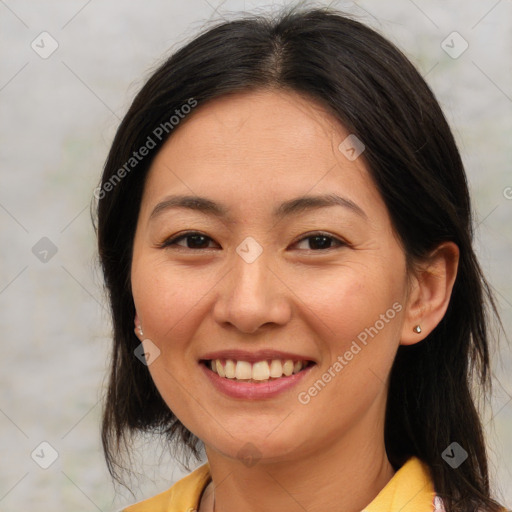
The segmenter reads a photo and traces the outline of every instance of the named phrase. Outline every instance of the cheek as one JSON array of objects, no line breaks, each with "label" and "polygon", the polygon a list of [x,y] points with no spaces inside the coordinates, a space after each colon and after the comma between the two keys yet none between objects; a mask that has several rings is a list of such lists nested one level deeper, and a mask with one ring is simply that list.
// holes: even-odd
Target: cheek
[{"label": "cheek", "polygon": [[200,269],[187,269],[153,258],[146,258],[139,261],[132,271],[132,289],[135,305],[148,336],[154,338],[155,343],[162,344],[165,340],[172,339],[178,341],[183,338],[188,326],[193,324],[194,317],[201,306],[201,301],[206,299],[207,292],[213,285],[213,277]]},{"label": "cheek", "polygon": [[[207,274],[199,269],[186,269],[155,258],[140,258],[132,270],[132,291],[137,311],[143,324],[145,338],[149,338],[160,350],[159,355],[148,367],[151,376],[164,401],[173,412],[189,430],[196,432],[199,421],[196,416],[196,407],[191,407],[190,398],[201,401],[194,390],[198,387],[197,376],[197,360],[189,354],[194,345],[190,343],[196,335],[201,319],[205,314],[208,298],[208,292],[218,280],[213,279],[211,271]],[[205,409],[200,410],[203,414]]]},{"label": "cheek", "polygon": [[302,390],[309,396],[304,396],[304,401],[316,401],[316,407],[327,407],[332,411],[332,404],[336,403],[341,416],[346,415],[348,405],[365,408],[381,393],[385,393],[385,384],[398,346],[402,323],[403,299],[403,278],[398,271],[394,275],[384,269],[376,263],[369,265],[348,265],[343,268],[337,268],[331,273],[317,274],[315,279],[303,279],[302,288],[297,280],[297,295],[306,299],[300,313],[309,325],[309,330],[314,334],[322,355],[317,379],[323,379],[329,389],[324,392],[321,383],[309,393],[307,389]]},{"label": "cheek", "polygon": [[322,338],[328,340],[328,346],[335,350],[343,349],[346,343],[356,339],[359,334],[376,323],[379,331],[396,332],[396,328],[400,322],[395,320],[400,317],[398,309],[403,308],[392,304],[399,303],[401,307],[404,296],[403,278],[398,271],[393,273],[381,267],[382,263],[377,261],[365,263],[347,261],[345,264],[320,271],[311,269],[311,275],[297,276],[295,282],[290,286],[305,304],[300,315],[310,310],[309,318],[314,324],[314,331],[322,333]]}]

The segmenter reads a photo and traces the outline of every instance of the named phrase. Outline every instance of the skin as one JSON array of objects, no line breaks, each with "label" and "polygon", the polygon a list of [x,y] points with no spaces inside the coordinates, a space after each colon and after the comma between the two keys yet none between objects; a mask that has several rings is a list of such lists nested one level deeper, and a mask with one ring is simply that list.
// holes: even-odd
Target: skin
[{"label": "skin", "polygon": [[[411,272],[407,271],[405,255],[393,228],[385,205],[367,171],[363,155],[351,162],[337,147],[350,133],[318,105],[293,92],[262,90],[222,97],[199,107],[183,121],[155,157],[147,178],[135,234],[131,280],[136,311],[135,326],[143,326],[143,339],[150,339],[162,352],[148,368],[161,395],[180,421],[204,442],[212,477],[201,502],[200,512],[213,510],[213,494],[216,512],[292,511],[363,510],[395,473],[385,454],[383,430],[389,371],[399,345],[421,342],[444,316],[457,270],[458,248],[452,242],[443,244]],[[239,348],[253,351],[268,348],[302,354],[317,363],[304,381],[274,398],[253,401],[226,397],[213,387],[197,362],[208,351]],[[397,302],[402,308],[307,405],[299,402],[297,394],[308,389],[344,354],[362,331],[371,326]],[[335,193],[358,204],[365,216],[340,206],[309,210],[277,222],[270,216],[275,205],[305,194]],[[172,194],[198,194],[225,205],[232,213],[226,222],[196,211],[171,208],[150,219],[156,205]],[[250,235],[264,250],[256,260],[248,264],[235,250]],[[158,244],[184,231],[197,231],[208,237],[197,250],[189,238],[163,248]],[[330,247],[317,249],[310,236],[319,230],[333,237]],[[244,464],[237,453],[250,442],[256,447],[253,465]],[[421,335],[412,331],[420,323]]]}]

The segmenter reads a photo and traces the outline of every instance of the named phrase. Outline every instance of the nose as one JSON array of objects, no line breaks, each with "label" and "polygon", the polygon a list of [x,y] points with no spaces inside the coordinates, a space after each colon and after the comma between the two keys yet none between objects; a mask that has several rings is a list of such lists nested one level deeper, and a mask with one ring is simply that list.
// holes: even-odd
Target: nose
[{"label": "nose", "polygon": [[234,260],[232,269],[220,283],[220,289],[214,309],[214,316],[217,322],[225,327],[228,323],[242,332],[250,334],[254,333],[267,324],[284,325],[290,320],[292,308],[290,302],[291,293],[284,280],[274,269],[270,268],[268,260],[261,254],[255,261],[247,262],[236,254]]}]

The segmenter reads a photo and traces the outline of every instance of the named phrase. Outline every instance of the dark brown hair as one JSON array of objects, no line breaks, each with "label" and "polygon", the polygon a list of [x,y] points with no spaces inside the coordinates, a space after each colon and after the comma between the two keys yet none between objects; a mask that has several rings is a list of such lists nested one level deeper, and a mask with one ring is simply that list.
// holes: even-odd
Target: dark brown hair
[{"label": "dark brown hair", "polygon": [[[444,499],[447,512],[496,511],[500,509],[490,495],[487,457],[482,425],[470,389],[475,381],[481,390],[490,390],[488,311],[496,313],[491,291],[482,274],[472,246],[472,215],[464,167],[450,129],[431,90],[409,60],[392,44],[370,28],[330,8],[303,9],[294,6],[275,16],[247,16],[212,26],[176,52],[155,71],[137,95],[119,127],[105,165],[97,210],[97,229],[99,254],[112,309],[113,327],[113,348],[109,386],[103,411],[102,438],[109,473],[120,482],[120,453],[130,450],[130,441],[137,432],[160,433],[172,444],[186,447],[189,454],[199,455],[200,440],[187,430],[163,401],[147,369],[133,354],[139,343],[133,331],[135,309],[131,291],[130,272],[134,234],[147,170],[160,147],[172,133],[170,127],[161,138],[154,137],[155,129],[167,122],[172,114],[193,97],[200,107],[207,101],[234,92],[273,87],[297,92],[322,105],[366,145],[364,156],[371,175],[386,204],[395,230],[410,262],[419,261],[441,242],[452,241],[460,248],[459,269],[448,310],[437,328],[420,344],[399,347],[391,372],[385,428],[386,451],[395,469],[415,455],[430,467],[436,491]],[[468,452],[468,460],[454,470],[442,458],[443,451],[455,440]],[[119,171],[151,135],[155,146],[148,155],[119,179]]]}]

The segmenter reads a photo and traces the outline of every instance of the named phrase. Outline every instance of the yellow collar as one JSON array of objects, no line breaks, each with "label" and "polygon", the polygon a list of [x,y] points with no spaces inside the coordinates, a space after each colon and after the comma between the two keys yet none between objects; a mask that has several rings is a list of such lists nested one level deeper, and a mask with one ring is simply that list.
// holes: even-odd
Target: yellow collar
[{"label": "yellow collar", "polygon": [[412,457],[399,469],[388,483],[362,512],[429,512],[434,510],[434,503],[435,493],[428,466],[415,457]]},{"label": "yellow collar", "polygon": [[[435,494],[428,467],[416,457],[412,457],[399,469],[388,483],[362,512],[434,512],[434,500]],[[169,489],[153,497],[126,508],[123,512],[182,512],[198,508],[200,495],[210,480],[209,464],[205,463],[188,475],[177,482]]]}]

